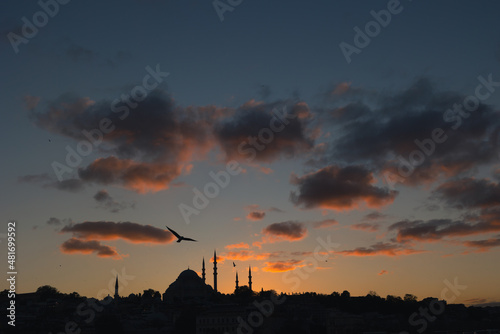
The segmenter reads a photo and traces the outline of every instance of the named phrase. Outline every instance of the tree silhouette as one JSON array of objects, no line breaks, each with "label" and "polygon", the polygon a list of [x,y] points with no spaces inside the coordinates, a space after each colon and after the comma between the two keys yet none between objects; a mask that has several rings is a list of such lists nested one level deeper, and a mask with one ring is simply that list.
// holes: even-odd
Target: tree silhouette
[{"label": "tree silhouette", "polygon": [[405,294],[404,298],[402,299],[406,302],[408,302],[412,303],[417,302],[417,297],[415,295],[411,294]]},{"label": "tree silhouette", "polygon": [[341,295],[341,297],[345,299],[350,298],[350,294],[349,291],[345,290],[344,290]]},{"label": "tree silhouette", "polygon": [[49,285],[45,285],[40,287],[39,287],[36,292],[36,293],[39,297],[41,301],[45,301],[50,298],[55,298],[61,295],[61,294],[56,288]]}]

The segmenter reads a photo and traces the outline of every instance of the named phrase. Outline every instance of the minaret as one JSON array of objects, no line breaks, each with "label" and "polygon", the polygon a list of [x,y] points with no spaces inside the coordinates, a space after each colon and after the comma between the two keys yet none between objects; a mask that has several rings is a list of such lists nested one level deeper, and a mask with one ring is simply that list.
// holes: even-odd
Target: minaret
[{"label": "minaret", "polygon": [[236,271],[236,283],[235,290],[238,290],[239,288],[238,274]]},{"label": "minaret", "polygon": [[252,283],[251,279],[252,279],[251,271],[251,267],[249,265],[249,277],[248,275],[249,281],[248,283],[250,291],[252,291]]},{"label": "minaret", "polygon": [[214,263],[213,261],[214,266],[213,270],[214,280],[214,291],[217,292],[217,265],[216,256],[216,252],[214,249]]},{"label": "minaret", "polygon": [[116,277],[115,287],[115,291],[114,298],[117,299],[119,298],[118,289],[118,277]]},{"label": "minaret", "polygon": [[204,284],[206,284],[205,266],[205,263],[204,258],[203,256],[202,269],[202,279]]}]

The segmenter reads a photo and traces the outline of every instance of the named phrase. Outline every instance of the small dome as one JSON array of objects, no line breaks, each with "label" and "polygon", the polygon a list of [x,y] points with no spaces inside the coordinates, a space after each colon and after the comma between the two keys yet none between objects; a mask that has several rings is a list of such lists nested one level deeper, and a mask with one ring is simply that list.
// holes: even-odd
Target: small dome
[{"label": "small dome", "polygon": [[200,278],[196,272],[192,270],[188,269],[180,273],[178,277],[178,280],[199,280]]}]

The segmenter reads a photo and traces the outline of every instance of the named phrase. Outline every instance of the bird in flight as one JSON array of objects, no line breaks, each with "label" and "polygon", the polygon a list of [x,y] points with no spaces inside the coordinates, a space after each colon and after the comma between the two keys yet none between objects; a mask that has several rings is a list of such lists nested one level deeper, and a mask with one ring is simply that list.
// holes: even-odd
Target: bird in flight
[{"label": "bird in flight", "polygon": [[189,241],[193,241],[195,242],[198,241],[190,238],[186,238],[178,234],[178,233],[171,229],[167,226],[166,226],[169,231],[176,237],[178,238],[177,242],[179,243],[183,240]]}]

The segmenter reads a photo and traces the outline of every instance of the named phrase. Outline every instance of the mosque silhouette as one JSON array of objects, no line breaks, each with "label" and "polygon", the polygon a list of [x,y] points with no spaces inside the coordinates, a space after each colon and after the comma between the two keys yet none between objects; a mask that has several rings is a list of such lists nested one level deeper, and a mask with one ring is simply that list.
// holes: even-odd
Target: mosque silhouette
[{"label": "mosque silhouette", "polygon": [[[163,301],[169,303],[180,303],[201,302],[205,301],[218,292],[217,287],[217,257],[216,252],[214,249],[213,266],[213,287],[206,283],[206,278],[205,259],[202,260],[202,278],[195,271],[188,268],[180,273],[176,280],[170,284],[163,294],[162,297]],[[249,265],[248,286],[249,290],[252,291],[252,277],[251,268]],[[115,285],[115,299],[119,298],[118,289],[118,276]],[[239,289],[238,273],[236,271],[235,286],[235,292]]]}]

